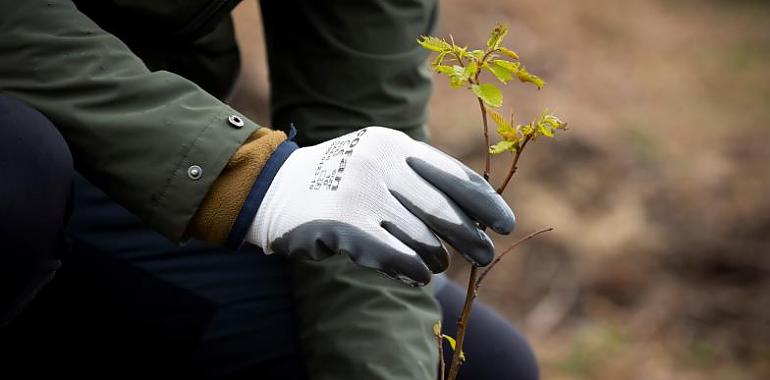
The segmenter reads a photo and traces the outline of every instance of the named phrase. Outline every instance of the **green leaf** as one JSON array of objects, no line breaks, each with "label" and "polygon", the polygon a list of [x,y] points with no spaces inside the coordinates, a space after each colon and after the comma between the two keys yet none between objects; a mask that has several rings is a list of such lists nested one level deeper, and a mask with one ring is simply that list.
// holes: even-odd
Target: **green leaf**
[{"label": "green leaf", "polygon": [[547,137],[551,137],[551,139],[554,135],[552,129],[546,124],[537,124],[537,128],[539,133]]},{"label": "green leaf", "polygon": [[526,71],[525,67],[521,67],[514,73],[518,78],[519,80],[526,83],[527,82],[534,84],[538,89],[542,89],[545,83],[542,79],[537,76]]},{"label": "green leaf", "polygon": [[489,147],[489,153],[493,155],[497,155],[503,153],[507,151],[515,152],[518,146],[517,142],[503,140]]},{"label": "green leaf", "polygon": [[440,65],[435,68],[438,72],[448,75],[450,80],[450,85],[454,88],[462,87],[468,84],[470,78],[478,72],[478,67],[475,62],[471,61],[465,66],[455,65],[451,66],[444,65]]},{"label": "green leaf", "polygon": [[474,50],[469,53],[469,55],[472,57],[478,62],[480,62],[484,57],[485,52],[481,50]]},{"label": "green leaf", "polygon": [[442,64],[444,59],[449,52],[450,51],[441,51],[436,57],[432,63],[432,66],[437,66]]},{"label": "green leaf", "polygon": [[441,74],[449,75],[453,73],[454,71],[452,67],[447,65],[437,65],[435,66],[434,67],[434,71]]},{"label": "green leaf", "polygon": [[506,119],[499,113],[493,109],[490,109],[488,113],[489,113],[491,119],[501,128],[511,128],[511,126],[510,122]]},{"label": "green leaf", "polygon": [[433,51],[438,52],[451,51],[452,47],[449,43],[444,40],[437,37],[431,36],[422,36],[417,39],[417,43],[424,48]]},{"label": "green leaf", "polygon": [[492,107],[498,107],[502,106],[503,100],[503,96],[501,90],[493,84],[486,83],[479,85],[473,85],[471,88],[474,94],[481,99],[488,105]]},{"label": "green leaf", "polygon": [[535,131],[531,124],[527,124],[525,125],[521,125],[517,126],[517,130],[524,136],[528,136],[532,135]]},{"label": "green leaf", "polygon": [[548,109],[545,109],[540,115],[533,123],[537,133],[544,136],[549,137],[554,137],[554,131],[560,129],[566,129],[566,124],[555,115],[551,113]]},{"label": "green leaf", "polygon": [[463,87],[468,81],[468,77],[465,75],[466,71],[464,67],[457,65],[452,65],[452,72],[448,74],[450,79],[450,87],[456,88]]},{"label": "green leaf", "polygon": [[456,348],[456,343],[455,339],[445,334],[442,334],[443,338],[447,340],[452,350],[455,350]]},{"label": "green leaf", "polygon": [[498,127],[497,132],[504,140],[514,142],[518,142],[520,138],[519,135],[518,130],[509,125],[508,126]]},{"label": "green leaf", "polygon": [[451,51],[455,53],[458,57],[463,58],[464,58],[468,57],[469,53],[467,51],[468,47],[462,47],[458,45],[456,45],[453,38],[452,37],[451,48],[450,46]]},{"label": "green leaf", "polygon": [[520,81],[525,82],[534,83],[540,90],[544,85],[544,81],[540,78],[530,73],[518,62],[512,62],[504,60],[494,60],[492,63],[499,66],[510,72],[517,77]]},{"label": "green leaf", "polygon": [[475,76],[478,71],[478,66],[476,62],[475,61],[471,61],[466,65],[464,70],[463,73],[463,79],[467,81],[469,79],[474,76]]},{"label": "green leaf", "polygon": [[493,63],[495,65],[510,72],[512,74],[514,74],[519,71],[519,69],[521,65],[519,62],[512,62],[504,60],[494,60]]},{"label": "green leaf", "polygon": [[[456,343],[455,339],[445,334],[442,334],[442,336],[445,340],[446,339],[453,351],[456,350]],[[461,361],[465,361],[465,356],[463,351],[462,353],[461,351],[460,356]]]},{"label": "green leaf", "polygon": [[567,124],[549,110],[545,109],[541,115],[542,122],[549,125],[553,129],[557,129],[566,130]]},{"label": "green leaf", "polygon": [[506,69],[494,62],[490,64],[485,64],[485,68],[489,71],[501,82],[505,84],[509,81],[513,79],[512,73]]},{"label": "green leaf", "polygon": [[[503,139],[503,140],[511,143],[515,145],[520,142],[521,138],[519,131],[511,125],[511,121],[504,118],[501,114],[497,112],[493,109],[488,110],[491,119],[498,125],[497,132]],[[507,146],[502,147],[509,150]]]},{"label": "green leaf", "polygon": [[438,337],[442,337],[443,334],[441,334],[441,321],[437,321],[433,326],[433,330],[435,335]]},{"label": "green leaf", "polygon": [[518,54],[513,51],[508,49],[504,47],[499,47],[499,51],[503,54],[513,59],[519,59],[519,58]]},{"label": "green leaf", "polygon": [[505,35],[507,34],[508,30],[506,26],[499,23],[491,30],[489,38],[487,42],[487,47],[490,49],[495,49],[499,48]]}]

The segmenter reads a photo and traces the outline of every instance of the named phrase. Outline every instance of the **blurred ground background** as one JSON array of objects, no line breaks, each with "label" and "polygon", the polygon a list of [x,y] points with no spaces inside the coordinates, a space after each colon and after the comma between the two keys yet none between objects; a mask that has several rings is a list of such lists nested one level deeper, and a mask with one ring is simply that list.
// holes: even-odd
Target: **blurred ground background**
[{"label": "blurred ground background", "polygon": [[[497,238],[498,248],[545,225],[557,228],[505,260],[487,281],[480,297],[505,315],[531,340],[547,379],[770,379],[770,170],[766,167],[770,161],[770,3],[763,1],[584,0],[576,3],[551,0],[443,0],[442,36],[452,32],[460,44],[481,45],[495,21],[509,24],[508,46],[519,52],[525,65],[548,82],[543,92],[519,84],[506,91],[506,104],[515,104],[519,122],[526,122],[547,105],[569,122],[571,130],[552,141],[541,141],[529,147],[506,197],[519,216],[519,231],[509,238]],[[451,91],[444,81],[437,81],[431,107],[432,142],[477,169],[483,167],[483,143],[478,113],[469,94]],[[261,122],[266,122],[268,89],[259,21],[254,2],[245,2],[235,14],[244,57],[244,71],[233,104]],[[493,181],[500,181],[510,160],[503,156],[494,160]],[[451,274],[460,281],[468,268],[455,259]]]}]

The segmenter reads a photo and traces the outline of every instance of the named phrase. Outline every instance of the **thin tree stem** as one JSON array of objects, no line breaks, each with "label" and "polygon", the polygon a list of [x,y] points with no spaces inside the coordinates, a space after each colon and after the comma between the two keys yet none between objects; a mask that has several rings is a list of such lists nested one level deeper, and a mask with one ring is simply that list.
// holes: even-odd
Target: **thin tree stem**
[{"label": "thin tree stem", "polygon": [[494,261],[482,271],[477,280],[475,286],[474,293],[479,289],[482,282],[487,275],[508,253],[512,251],[517,247],[527,241],[541,234],[552,231],[554,227],[549,227],[530,234],[523,238],[517,241],[496,257]]},{"label": "thin tree stem", "polygon": [[447,380],[456,380],[461,364],[461,357],[465,334],[468,324],[473,302],[476,297],[476,282],[478,270],[477,266],[473,265],[470,272],[465,300],[462,312],[457,324],[456,346],[453,355]]},{"label": "thin tree stem", "polygon": [[488,128],[487,113],[486,108],[481,98],[477,98],[480,108],[482,116],[483,122],[483,127],[485,144],[484,147],[485,161],[485,165],[484,169],[483,176],[485,180],[489,181],[490,173],[490,162],[489,141]]},{"label": "thin tree stem", "polygon": [[[466,330],[468,326],[471,309],[472,304],[476,297],[476,280],[478,272],[478,267],[473,265],[470,272],[466,296],[462,313],[458,320],[457,326],[456,345],[450,365],[448,380],[455,380],[458,374],[461,363],[461,356]],[[485,143],[485,167],[483,175],[484,179],[489,183],[490,165],[490,161],[488,127],[488,122],[486,108],[481,98],[477,98],[481,112],[483,122]],[[483,230],[486,226],[479,226]],[[473,81],[477,81],[477,76]]]},{"label": "thin tree stem", "polygon": [[512,177],[516,172],[518,168],[518,162],[524,149],[529,141],[531,140],[531,136],[526,136],[521,145],[516,151],[512,164],[506,177],[504,181],[500,187],[496,190],[498,194],[502,194],[505,189],[509,183]]},{"label": "thin tree stem", "polygon": [[439,323],[439,330],[437,334],[436,334],[438,346],[439,360],[439,380],[445,380],[445,365],[443,345],[443,337],[441,329]]}]

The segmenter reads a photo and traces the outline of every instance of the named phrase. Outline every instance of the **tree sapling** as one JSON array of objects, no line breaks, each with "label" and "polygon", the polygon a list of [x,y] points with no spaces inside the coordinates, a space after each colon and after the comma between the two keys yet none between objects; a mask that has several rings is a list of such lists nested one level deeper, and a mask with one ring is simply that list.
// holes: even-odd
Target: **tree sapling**
[{"label": "tree sapling", "polygon": [[[546,83],[540,78],[528,72],[519,60],[518,53],[501,45],[508,31],[506,26],[498,24],[491,30],[485,48],[470,50],[464,46],[457,45],[451,35],[449,41],[433,36],[423,36],[417,41],[420,46],[437,54],[431,65],[433,71],[447,77],[452,88],[465,89],[470,90],[476,98],[482,118],[485,147],[485,162],[483,176],[489,183],[491,156],[508,152],[512,156],[511,165],[503,181],[496,190],[501,195],[517,170],[520,158],[527,145],[541,137],[553,137],[557,131],[566,129],[566,123],[547,109],[528,124],[515,124],[513,112],[508,119],[497,110],[503,107],[503,93],[497,85],[483,80],[482,73],[487,73],[505,86],[515,78],[522,82],[532,84],[541,90]],[[553,228],[546,228],[533,233],[521,239],[499,254],[488,267],[479,273],[480,267],[471,265],[465,302],[462,313],[458,320],[456,338],[452,338],[442,333],[440,322],[433,327],[438,341],[440,360],[440,377],[444,380],[443,342],[447,341],[453,350],[453,356],[449,368],[448,380],[455,380],[465,356],[462,349],[472,304],[478,293],[481,283],[502,258],[522,243]],[[501,140],[490,146],[488,127],[489,117],[495,123]],[[487,228],[480,225],[481,230]]]}]

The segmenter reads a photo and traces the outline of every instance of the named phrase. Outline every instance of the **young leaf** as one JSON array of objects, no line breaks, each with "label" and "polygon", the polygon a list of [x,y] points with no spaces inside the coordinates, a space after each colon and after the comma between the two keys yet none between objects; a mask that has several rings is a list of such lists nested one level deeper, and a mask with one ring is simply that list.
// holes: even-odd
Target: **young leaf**
[{"label": "young leaf", "polygon": [[433,330],[435,335],[440,338],[441,338],[443,334],[441,334],[441,321],[437,321],[433,326]]},{"label": "young leaf", "polygon": [[441,51],[436,57],[432,63],[432,67],[433,65],[434,67],[442,64],[444,59],[449,52],[450,51]]},{"label": "young leaf", "polygon": [[449,51],[452,50],[452,46],[444,40],[437,37],[431,36],[422,36],[417,39],[418,44],[424,48],[432,51],[439,52]]},{"label": "young leaf", "polygon": [[503,100],[503,96],[501,90],[494,85],[487,83],[479,85],[472,85],[471,89],[475,95],[484,101],[488,105],[492,107],[498,107],[502,106]]},{"label": "young leaf", "polygon": [[496,59],[492,63],[497,66],[508,71],[513,74],[514,74],[519,71],[519,69],[521,65],[519,62],[511,62],[509,61]]},{"label": "young leaf", "polygon": [[518,54],[513,51],[508,49],[508,48],[503,47],[499,47],[499,51],[503,54],[513,59],[519,59],[519,58]]},{"label": "young leaf", "polygon": [[472,77],[475,76],[478,71],[478,66],[476,62],[475,61],[471,61],[466,65],[464,70],[463,73],[463,79],[466,81]]},{"label": "young leaf", "polygon": [[[442,334],[442,337],[447,340],[447,341],[452,349],[453,350],[457,349],[456,348],[456,343],[455,339],[445,334]],[[462,353],[461,351],[460,356],[461,361],[465,361],[465,356],[463,351]]]},{"label": "young leaf", "polygon": [[480,50],[474,50],[469,53],[469,55],[472,57],[478,62],[480,62],[484,57],[484,51]]},{"label": "young leaf", "polygon": [[493,109],[488,110],[491,119],[501,128],[511,128],[511,125],[509,121],[499,113]]},{"label": "young leaf", "polygon": [[553,114],[546,108],[537,119],[533,123],[535,129],[538,134],[548,137],[554,137],[554,131],[560,129],[566,129],[566,123],[562,122],[557,116]]},{"label": "young leaf", "polygon": [[445,334],[442,334],[443,338],[447,340],[450,346],[453,350],[456,348],[456,343],[455,339]]},{"label": "young leaf", "polygon": [[502,140],[497,143],[489,147],[489,153],[493,155],[497,155],[503,153],[507,151],[515,152],[518,146],[519,145],[515,142],[504,140]]},{"label": "young leaf", "polygon": [[449,75],[453,73],[454,71],[452,67],[447,65],[438,65],[434,66],[434,71],[441,74]]},{"label": "young leaf", "polygon": [[505,35],[507,34],[508,30],[506,26],[499,23],[491,30],[489,38],[487,42],[487,46],[490,50],[499,48]]},{"label": "young leaf", "polygon": [[530,73],[518,62],[511,62],[509,61],[496,59],[492,63],[508,71],[517,77],[520,81],[532,83],[536,85],[540,90],[544,85],[544,81],[540,78],[535,75]]},{"label": "young leaf", "polygon": [[450,87],[456,88],[463,87],[468,81],[469,76],[466,76],[466,70],[464,67],[457,65],[452,65],[452,72],[448,74],[450,79]]},{"label": "young leaf", "polygon": [[517,126],[517,130],[524,136],[530,136],[534,134],[535,130],[530,123],[525,125],[521,125]]},{"label": "young leaf", "polygon": [[566,130],[567,124],[549,110],[545,109],[541,114],[542,123],[547,124],[553,129],[559,129]]},{"label": "young leaf", "polygon": [[551,137],[551,139],[554,135],[552,129],[546,124],[539,123],[536,126],[539,133],[547,137]]},{"label": "young leaf", "polygon": [[483,66],[489,71],[501,82],[505,84],[509,81],[513,79],[512,73],[508,70],[499,65],[495,62],[491,62],[493,63],[488,63]]},{"label": "young leaf", "polygon": [[509,125],[507,126],[498,127],[497,130],[498,133],[504,140],[514,142],[518,142],[520,138],[518,130]]},{"label": "young leaf", "polygon": [[542,89],[545,83],[542,79],[537,76],[526,71],[525,67],[519,67],[519,69],[514,73],[518,78],[521,81],[526,83],[527,82],[534,84],[538,89]]},{"label": "young leaf", "polygon": [[450,48],[452,52],[456,54],[459,58],[466,58],[469,54],[467,51],[468,47],[462,47],[458,45],[456,45],[453,36],[450,34],[451,45]]}]

